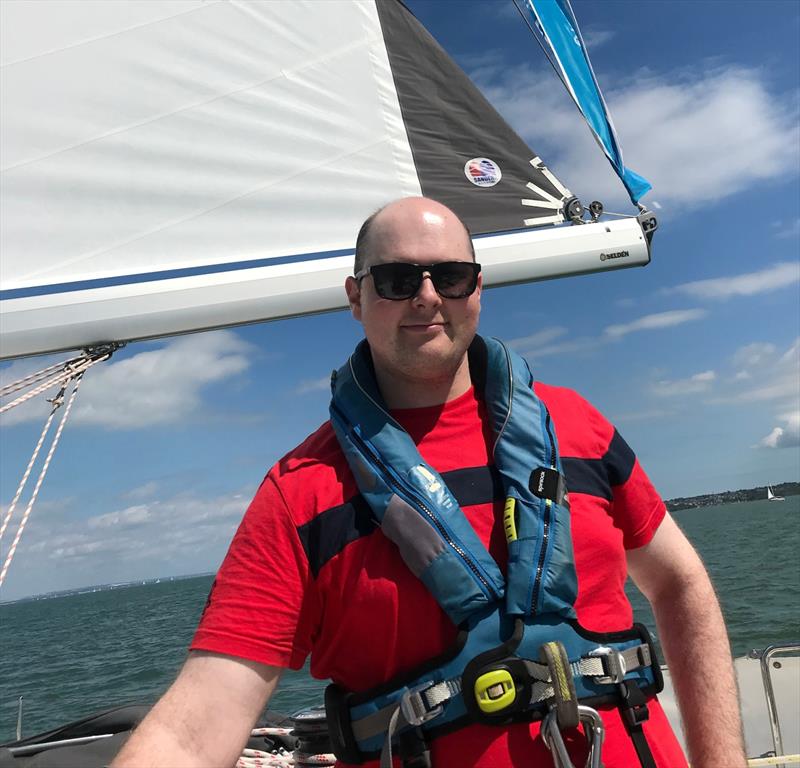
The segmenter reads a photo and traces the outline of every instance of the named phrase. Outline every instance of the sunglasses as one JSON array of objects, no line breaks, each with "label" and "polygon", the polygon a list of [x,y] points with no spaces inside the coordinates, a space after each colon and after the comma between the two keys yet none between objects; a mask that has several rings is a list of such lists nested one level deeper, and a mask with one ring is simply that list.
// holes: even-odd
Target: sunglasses
[{"label": "sunglasses", "polygon": [[400,301],[414,297],[419,291],[425,276],[429,276],[437,293],[443,298],[452,299],[466,298],[476,290],[478,276],[481,270],[480,264],[474,262],[446,261],[428,265],[421,265],[403,262],[394,262],[377,264],[359,271],[354,277],[359,282],[369,274],[372,275],[376,292],[381,298]]}]

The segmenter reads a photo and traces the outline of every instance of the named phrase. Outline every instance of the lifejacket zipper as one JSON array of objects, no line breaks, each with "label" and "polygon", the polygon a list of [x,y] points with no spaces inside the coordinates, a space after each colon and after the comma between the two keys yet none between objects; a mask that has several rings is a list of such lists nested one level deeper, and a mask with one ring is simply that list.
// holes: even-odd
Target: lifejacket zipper
[{"label": "lifejacket zipper", "polygon": [[[368,444],[357,433],[354,429],[349,429],[348,433],[364,452],[368,454],[383,476],[388,485],[402,498],[407,502],[416,503],[439,532],[444,541],[456,552],[482,586],[487,596],[495,600],[498,596],[488,581],[483,575],[479,567],[459,544],[455,542],[441,522],[412,488],[407,485],[391,468],[386,466]],[[333,407],[341,417],[341,411],[334,405]],[[346,419],[340,419],[346,424]]]},{"label": "lifejacket zipper", "polygon": [[[552,503],[550,499],[545,499],[545,510],[543,520],[542,542],[537,566],[532,595],[531,610],[531,616],[535,615],[540,593],[544,567],[549,541],[549,532],[551,520],[552,508]],[[556,454],[555,443],[551,429],[551,418],[549,412],[543,404],[542,405],[546,414],[546,430],[550,443],[551,452],[550,455],[550,469],[557,469],[556,464]]]}]

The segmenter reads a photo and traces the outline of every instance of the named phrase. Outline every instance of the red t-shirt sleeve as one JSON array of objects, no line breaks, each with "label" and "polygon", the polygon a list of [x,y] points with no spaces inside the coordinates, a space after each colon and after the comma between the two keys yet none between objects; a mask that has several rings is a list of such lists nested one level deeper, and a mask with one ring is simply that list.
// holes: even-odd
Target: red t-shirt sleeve
[{"label": "red t-shirt sleeve", "polygon": [[550,412],[556,426],[560,455],[578,463],[584,462],[594,482],[585,492],[598,495],[610,500],[608,511],[612,518],[614,526],[622,532],[625,550],[641,547],[652,539],[666,512],[665,505],[631,449],[611,422],[594,406],[575,392],[566,388],[554,387],[537,382],[535,388]]},{"label": "red t-shirt sleeve", "polygon": [[319,603],[314,581],[310,574],[308,562],[289,508],[270,473],[265,479],[247,510],[217,575],[190,648],[235,656],[270,665],[300,669],[309,653]]},{"label": "red t-shirt sleeve", "polygon": [[626,550],[642,547],[651,541],[666,514],[665,504],[636,458],[630,475],[624,483],[613,487],[611,513],[615,524],[623,533],[623,543]]}]

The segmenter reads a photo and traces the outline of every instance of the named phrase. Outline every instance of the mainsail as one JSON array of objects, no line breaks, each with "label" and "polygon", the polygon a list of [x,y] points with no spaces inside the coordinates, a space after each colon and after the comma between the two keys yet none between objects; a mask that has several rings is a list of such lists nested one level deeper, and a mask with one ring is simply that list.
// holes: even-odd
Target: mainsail
[{"label": "mainsail", "polygon": [[0,115],[2,220],[0,230],[0,358],[185,332],[343,308],[342,282],[351,269],[354,235],[365,216],[395,197],[424,194],[452,207],[472,229],[488,286],[648,263],[650,241],[637,217],[565,228],[548,226],[567,221],[573,196],[501,117],[399,0],[328,0],[324,2],[211,2],[200,0],[101,3],[77,2],[1,3]]}]

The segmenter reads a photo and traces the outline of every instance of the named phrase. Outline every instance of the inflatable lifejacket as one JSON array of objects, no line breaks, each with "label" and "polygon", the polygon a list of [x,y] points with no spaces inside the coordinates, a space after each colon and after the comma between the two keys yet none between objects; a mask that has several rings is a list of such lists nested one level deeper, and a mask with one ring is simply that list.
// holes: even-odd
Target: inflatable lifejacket
[{"label": "inflatable lifejacket", "polygon": [[613,702],[619,706],[643,766],[655,766],[640,725],[647,717],[646,698],[660,691],[664,685],[650,636],[641,624],[619,633],[591,633],[578,624],[574,607],[577,591],[567,494],[550,413],[533,391],[533,379],[526,361],[497,340],[476,336],[468,352],[473,385],[484,396],[494,436],[493,459],[502,481],[505,498],[504,525],[509,552],[506,578],[481,542],[438,472],[422,459],[411,437],[389,413],[377,385],[368,344],[362,341],[346,364],[332,375],[331,422],[359,488],[384,534],[395,543],[406,564],[428,589],[460,631],[455,647],[419,670],[366,692],[350,693],[334,684],[325,691],[328,723],[335,753],[343,761],[356,764],[381,755],[382,765],[391,765],[392,749],[399,749],[407,765],[428,765],[427,740],[473,722],[497,724],[545,719],[552,742],[560,740],[560,729],[577,726],[583,719],[588,740],[602,732],[602,723],[592,707]]}]

